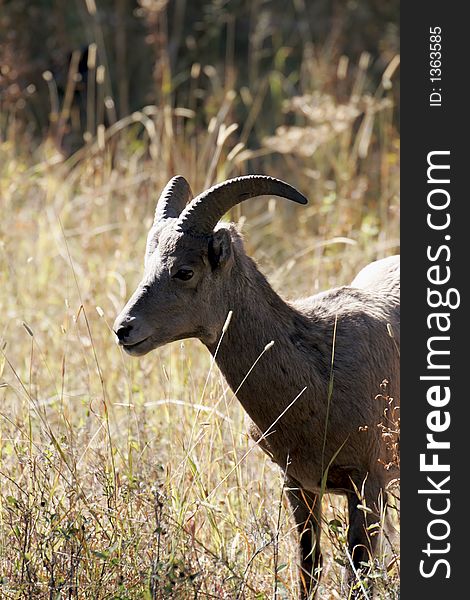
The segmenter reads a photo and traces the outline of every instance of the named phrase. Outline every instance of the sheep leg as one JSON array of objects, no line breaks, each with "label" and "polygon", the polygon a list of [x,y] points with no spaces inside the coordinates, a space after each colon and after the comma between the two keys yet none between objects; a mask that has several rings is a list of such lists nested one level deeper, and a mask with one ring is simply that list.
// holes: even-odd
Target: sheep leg
[{"label": "sheep leg", "polygon": [[[348,542],[349,550],[355,570],[364,573],[368,571],[367,563],[372,564],[375,549],[377,544],[378,534],[378,529],[370,526],[380,522],[380,517],[378,505],[378,501],[382,488],[379,483],[367,478],[363,488],[363,497],[359,498],[356,492],[351,492],[347,495],[349,515]],[[349,570],[348,578],[351,585],[354,581],[355,575]],[[356,487],[361,490],[361,484]],[[363,509],[366,504],[367,510]]]},{"label": "sheep leg", "polygon": [[300,560],[300,600],[314,599],[320,577],[322,562],[320,546],[321,518],[321,500],[319,495],[306,491],[295,482],[289,481],[290,484],[286,491],[292,508],[299,536]]}]

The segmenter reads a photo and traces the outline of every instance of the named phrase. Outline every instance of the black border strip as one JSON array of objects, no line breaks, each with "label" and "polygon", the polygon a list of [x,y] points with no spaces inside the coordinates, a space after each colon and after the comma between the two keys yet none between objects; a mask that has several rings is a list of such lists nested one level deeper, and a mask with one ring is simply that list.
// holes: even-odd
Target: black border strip
[{"label": "black border strip", "polygon": [[[468,597],[468,567],[464,564],[470,529],[468,524],[467,491],[466,441],[470,439],[469,397],[466,383],[470,315],[466,315],[470,256],[469,248],[470,232],[467,227],[468,193],[466,189],[468,145],[464,140],[470,133],[468,113],[467,89],[470,28],[456,2],[401,3],[401,201],[402,271],[402,356],[401,505],[401,597],[405,600],[423,597],[427,600]],[[430,28],[441,28],[441,81],[431,82],[431,69]],[[461,306],[430,308],[428,300],[428,288],[442,291],[443,298],[451,287],[457,291],[450,294],[450,304],[456,304],[459,295]],[[433,170],[429,182],[427,175],[429,152],[449,150],[449,154],[432,155],[430,160],[450,165],[450,170]],[[449,465],[449,472],[420,470],[420,454],[425,454],[424,464],[435,460],[440,465]],[[450,443],[450,448],[426,449],[427,435],[442,427],[443,432],[434,432],[434,439]],[[427,319],[432,312],[446,313],[439,322],[442,328],[449,325],[447,333],[438,331],[437,318]],[[450,198],[449,206],[441,210],[430,209],[427,201],[446,204],[447,193]],[[427,221],[429,212],[432,224],[443,225],[449,214],[450,222],[447,228],[433,230]],[[451,354],[429,355],[428,343],[432,349],[449,350]],[[449,381],[420,379],[432,375],[449,376]],[[450,274],[448,283],[431,284],[429,278],[443,279]],[[428,367],[428,359],[435,365],[449,365],[449,369]],[[450,340],[438,339],[429,341],[432,336],[448,336]],[[449,387],[450,399],[445,404],[445,387]],[[438,294],[433,294],[431,302],[438,303]],[[434,104],[430,105],[430,93],[441,93],[433,96]],[[431,386],[438,386],[434,394],[428,391]]]}]

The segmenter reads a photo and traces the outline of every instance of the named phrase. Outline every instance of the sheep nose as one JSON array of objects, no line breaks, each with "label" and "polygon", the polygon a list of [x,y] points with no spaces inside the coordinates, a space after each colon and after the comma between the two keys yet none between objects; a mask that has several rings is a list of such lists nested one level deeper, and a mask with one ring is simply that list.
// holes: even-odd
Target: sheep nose
[{"label": "sheep nose", "polygon": [[125,325],[118,327],[116,331],[115,329],[115,334],[116,334],[120,342],[123,342],[125,339],[129,334],[133,328],[133,326],[131,325]]}]

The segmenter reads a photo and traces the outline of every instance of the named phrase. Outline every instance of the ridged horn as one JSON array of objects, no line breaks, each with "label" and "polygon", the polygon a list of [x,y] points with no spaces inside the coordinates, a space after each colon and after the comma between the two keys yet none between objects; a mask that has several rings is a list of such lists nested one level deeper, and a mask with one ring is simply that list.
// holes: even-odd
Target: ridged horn
[{"label": "ridged horn", "polygon": [[289,184],[272,177],[261,175],[248,175],[228,180],[212,187],[208,190],[200,194],[189,203],[179,216],[178,227],[184,231],[190,231],[204,235],[210,234],[221,217],[230,209],[239,203],[247,199],[263,195],[273,195],[286,198],[301,204],[307,204],[307,200],[302,194]]},{"label": "ridged horn", "polygon": [[167,184],[163,190],[157,203],[154,220],[155,223],[168,218],[178,218],[187,204],[192,198],[192,192],[188,183],[184,177],[180,176],[174,176]]}]

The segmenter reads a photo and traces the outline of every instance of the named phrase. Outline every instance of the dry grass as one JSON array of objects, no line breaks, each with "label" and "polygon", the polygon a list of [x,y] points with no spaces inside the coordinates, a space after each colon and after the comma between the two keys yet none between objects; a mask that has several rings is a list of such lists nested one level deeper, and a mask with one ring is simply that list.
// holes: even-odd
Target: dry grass
[{"label": "dry grass", "polygon": [[[251,445],[244,432],[242,410],[203,347],[194,340],[173,344],[136,361],[122,354],[109,327],[140,277],[146,233],[158,192],[174,172],[186,175],[196,192],[218,180],[253,170],[282,177],[306,192],[312,203],[305,209],[288,206],[277,200],[258,200],[230,215],[243,223],[249,253],[257,259],[275,287],[286,296],[304,295],[346,282],[369,260],[395,252],[398,246],[398,139],[392,123],[393,107],[383,86],[375,97],[364,93],[365,63],[348,80],[342,63],[337,81],[343,92],[349,84],[349,100],[334,100],[334,88],[290,100],[285,109],[294,113],[295,124],[267,134],[264,148],[249,149],[249,131],[232,123],[230,109],[237,96],[230,89],[207,98],[206,127],[201,127],[193,110],[149,107],[105,129],[102,125],[88,144],[69,158],[62,156],[54,142],[57,133],[31,151],[11,115],[2,115],[0,154],[0,478],[0,598],[176,598],[294,598],[296,588],[295,539],[279,470],[257,449],[248,453]],[[324,544],[328,553],[320,598],[341,598],[342,564],[346,563],[344,507],[340,499],[326,500]],[[381,598],[398,598],[398,565],[379,556],[374,575]],[[256,122],[257,100],[244,98],[252,107],[252,122]]]}]

